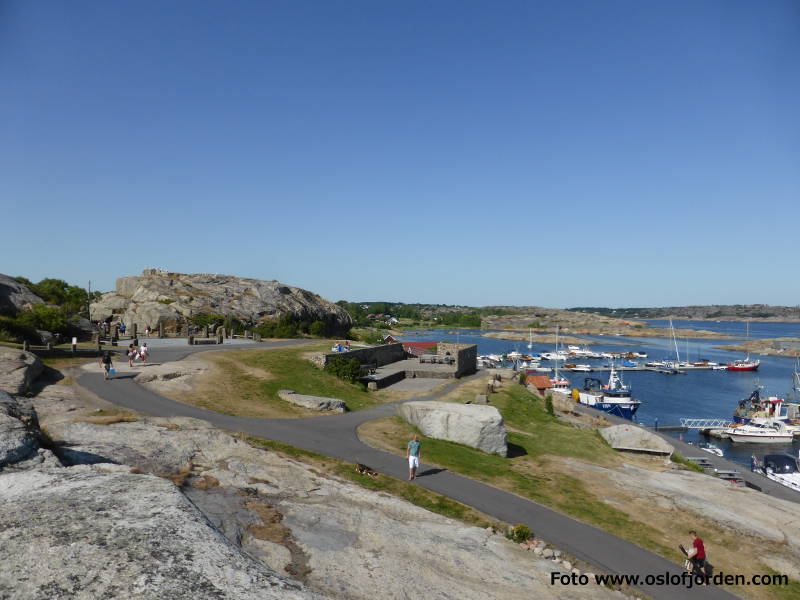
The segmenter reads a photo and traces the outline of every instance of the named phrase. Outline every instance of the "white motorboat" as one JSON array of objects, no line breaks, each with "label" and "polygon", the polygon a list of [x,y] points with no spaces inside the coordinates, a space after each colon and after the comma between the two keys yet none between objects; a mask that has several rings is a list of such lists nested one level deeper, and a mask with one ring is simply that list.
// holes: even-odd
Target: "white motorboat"
[{"label": "white motorboat", "polygon": [[577,364],[570,368],[571,371],[576,372],[592,372],[593,370],[591,366],[587,364]]},{"label": "white motorboat", "polygon": [[749,424],[741,425],[735,425],[723,431],[728,435],[733,443],[791,443],[794,437],[793,433],[786,425],[783,421],[772,419],[752,419]]},{"label": "white motorboat", "polygon": [[773,454],[764,456],[763,463],[759,463],[755,456],[753,457],[752,471],[760,473],[769,479],[796,491],[800,492],[800,469],[795,458],[789,455]]},{"label": "white motorboat", "polygon": [[701,442],[697,444],[700,449],[720,457],[724,457],[724,451],[716,445],[706,442]]}]

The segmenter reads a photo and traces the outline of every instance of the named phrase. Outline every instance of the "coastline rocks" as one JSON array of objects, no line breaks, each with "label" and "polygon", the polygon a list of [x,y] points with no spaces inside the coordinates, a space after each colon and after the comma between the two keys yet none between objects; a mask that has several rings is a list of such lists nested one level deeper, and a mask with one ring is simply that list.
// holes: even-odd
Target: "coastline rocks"
[{"label": "coastline rocks", "polygon": [[23,599],[66,597],[79,599],[108,598],[232,599],[251,600],[269,598],[294,600],[321,598],[298,583],[279,576],[270,569],[242,553],[217,532],[198,509],[169,481],[153,476],[131,474],[128,466],[98,465],[67,468],[34,470],[3,475],[0,488],[0,558],[3,568],[0,578],[0,597]]},{"label": "coastline rocks", "polygon": [[38,437],[38,425],[35,412],[27,401],[19,401],[0,390],[0,470],[10,465],[31,459],[36,455],[39,448]]},{"label": "coastline rocks", "polygon": [[28,391],[32,382],[39,376],[43,369],[43,365],[39,358],[32,353],[12,348],[0,346],[0,390],[13,394],[23,394]]},{"label": "coastline rocks", "polygon": [[599,433],[614,450],[629,451],[670,456],[674,451],[674,447],[659,436],[644,429],[633,425],[621,424],[600,429]]},{"label": "coastline rocks", "polygon": [[503,419],[498,410],[492,406],[452,404],[433,401],[417,401],[401,404],[398,409],[398,414],[409,423],[419,428],[424,436],[460,443],[480,450],[487,453],[507,456],[506,432]]},{"label": "coastline rocks", "polygon": [[291,390],[279,390],[278,395],[280,399],[295,405],[317,411],[325,411],[342,413],[345,409],[345,402],[339,399],[313,396],[298,394]]},{"label": "coastline rocks", "polygon": [[0,314],[15,314],[20,310],[27,309],[36,304],[44,304],[43,299],[33,293],[24,285],[18,282],[13,278],[6,275],[0,274]]},{"label": "coastline rocks", "polygon": [[141,276],[125,277],[116,280],[116,291],[105,294],[91,306],[91,320],[119,319],[130,327],[135,323],[141,332],[148,324],[155,329],[162,322],[168,329],[199,314],[216,314],[233,317],[247,322],[253,319],[259,321],[276,319],[287,314],[306,322],[320,321],[325,322],[330,335],[345,334],[352,325],[352,320],[344,309],[306,290],[285,285],[276,281],[264,281],[225,275],[172,273],[154,269],[146,269]]}]

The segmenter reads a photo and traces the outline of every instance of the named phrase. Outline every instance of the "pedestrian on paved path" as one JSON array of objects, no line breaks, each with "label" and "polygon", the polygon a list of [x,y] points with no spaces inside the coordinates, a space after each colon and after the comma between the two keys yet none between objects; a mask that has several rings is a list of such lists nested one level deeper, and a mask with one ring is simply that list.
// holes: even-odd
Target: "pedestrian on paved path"
[{"label": "pedestrian on paved path", "polygon": [[149,355],[149,349],[145,341],[139,349],[139,355],[141,359],[143,366],[146,366],[147,362],[147,359]]},{"label": "pedestrian on paved path", "polygon": [[103,369],[104,377],[105,381],[109,379],[109,373],[113,368],[113,364],[110,352],[109,351],[105,351],[100,360],[100,364]]},{"label": "pedestrian on paved path", "polygon": [[138,351],[134,344],[129,344],[127,355],[129,359],[129,365],[131,368],[134,367],[134,361],[138,355]]},{"label": "pedestrian on paved path", "polygon": [[420,451],[421,443],[417,434],[414,434],[407,445],[406,455],[409,465],[409,481],[416,479],[416,473],[419,466],[419,462],[421,454]]}]

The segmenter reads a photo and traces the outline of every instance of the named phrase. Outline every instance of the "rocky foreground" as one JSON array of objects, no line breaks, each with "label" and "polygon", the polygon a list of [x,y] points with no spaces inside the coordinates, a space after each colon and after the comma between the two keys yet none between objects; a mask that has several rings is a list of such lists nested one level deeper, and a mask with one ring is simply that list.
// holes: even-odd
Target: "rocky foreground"
[{"label": "rocky foreground", "polygon": [[77,394],[73,388],[51,384],[31,399],[2,394],[0,405],[0,598],[31,599],[74,598],[253,598],[489,598],[610,598],[619,594],[602,587],[551,588],[548,577],[555,564],[540,550],[529,553],[502,535],[439,516],[397,498],[370,491],[273,452],[253,447],[243,440],[194,419],[151,419],[132,416],[83,416],[103,401]]}]

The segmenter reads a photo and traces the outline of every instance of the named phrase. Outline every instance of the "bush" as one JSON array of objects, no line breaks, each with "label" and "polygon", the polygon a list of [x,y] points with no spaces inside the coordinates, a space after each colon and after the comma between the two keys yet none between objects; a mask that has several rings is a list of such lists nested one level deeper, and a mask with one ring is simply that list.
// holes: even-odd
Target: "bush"
[{"label": "bush", "polygon": [[545,402],[545,407],[546,411],[549,415],[554,416],[554,410],[552,396],[548,394],[546,397]]},{"label": "bush", "polygon": [[276,320],[264,322],[255,328],[256,333],[259,333],[262,337],[269,338],[291,338],[298,337],[298,332],[300,329],[301,323],[292,314],[285,314]]},{"label": "bush", "polygon": [[519,384],[523,386],[527,384],[527,374],[523,372],[522,371],[519,375]]},{"label": "bush", "polygon": [[325,322],[317,320],[310,324],[308,331],[311,336],[318,337],[326,337],[327,331],[327,326]]},{"label": "bush", "polygon": [[526,541],[532,537],[532,533],[528,526],[522,524],[518,524],[511,529],[507,534],[507,538],[517,543],[522,543]]},{"label": "bush", "polygon": [[33,327],[22,325],[13,318],[4,316],[0,316],[0,340],[15,343],[21,343],[26,340],[29,344],[41,344],[41,338]]},{"label": "bush", "polygon": [[61,333],[66,334],[68,329],[67,319],[63,311],[60,308],[43,305],[35,305],[29,310],[20,312],[17,316],[15,320],[20,326],[57,333]]},{"label": "bush", "polygon": [[361,372],[361,366],[359,361],[354,358],[347,358],[339,356],[330,359],[327,363],[324,370],[336,376],[341,379],[354,383],[359,379]]},{"label": "bush", "polygon": [[215,314],[197,314],[192,316],[192,323],[197,326],[202,327],[212,327],[215,325],[221,325],[225,321],[225,317],[223,315]]}]

